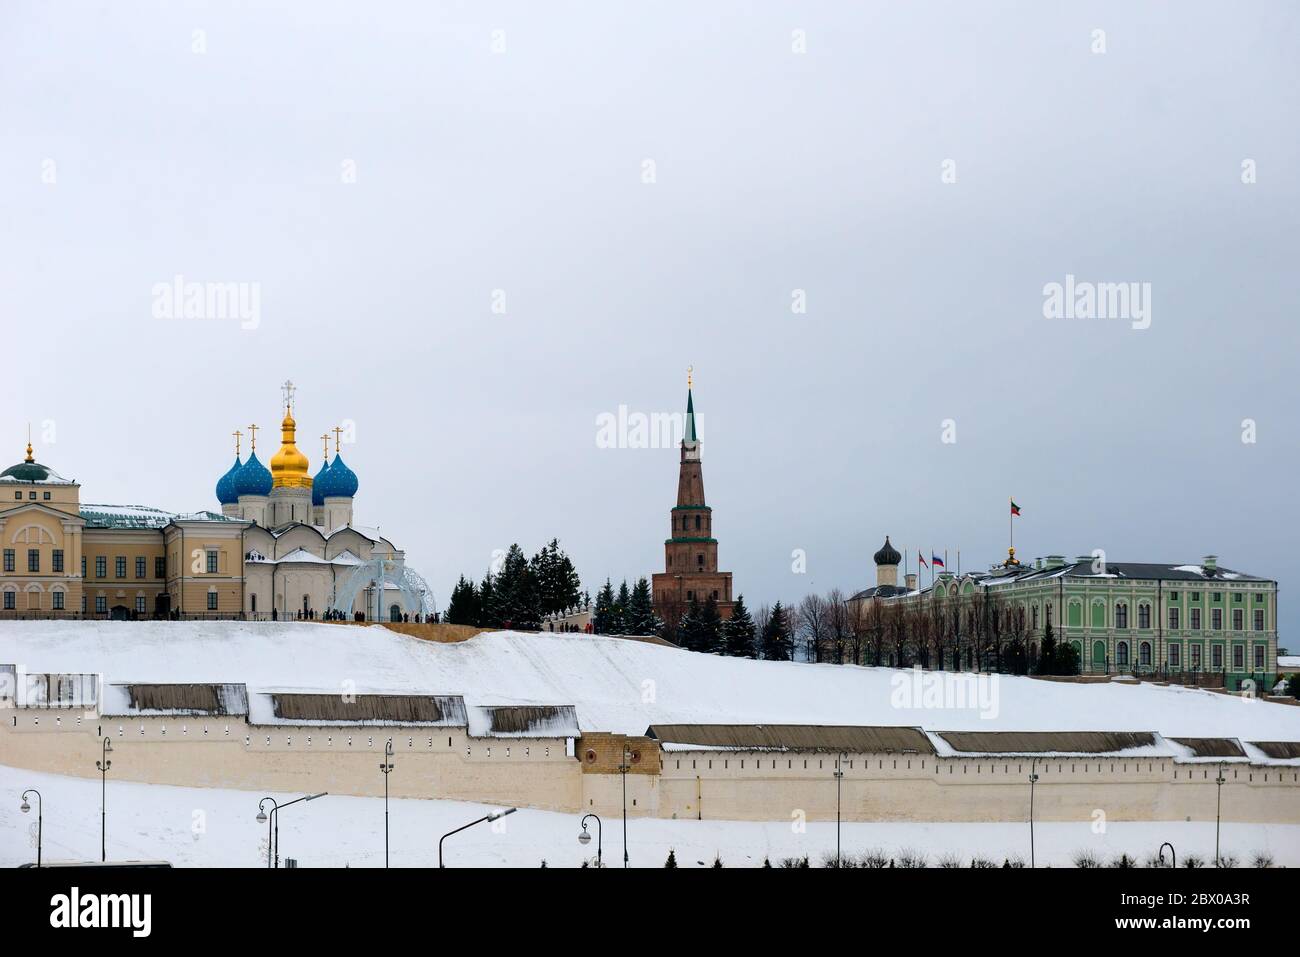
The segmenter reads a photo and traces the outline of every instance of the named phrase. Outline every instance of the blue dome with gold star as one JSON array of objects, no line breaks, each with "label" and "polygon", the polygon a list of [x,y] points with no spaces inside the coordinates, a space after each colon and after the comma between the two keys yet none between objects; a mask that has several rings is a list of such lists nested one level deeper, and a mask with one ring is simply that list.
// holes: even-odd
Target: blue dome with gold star
[{"label": "blue dome with gold star", "polygon": [[330,467],[328,461],[323,461],[320,469],[313,479],[312,492],[312,502],[313,506],[323,506],[324,502],[324,492],[323,490],[326,486],[326,480]]},{"label": "blue dome with gold star", "polygon": [[327,470],[322,470],[315,480],[314,491],[319,490],[322,502],[326,497],[354,497],[359,486],[357,475],[343,462],[341,455],[336,454],[332,463]]},{"label": "blue dome with gold star", "polygon": [[233,465],[217,482],[215,490],[218,502],[223,505],[233,504],[237,503],[238,494],[235,490],[234,478],[243,465],[237,454]]},{"label": "blue dome with gold star", "polygon": [[237,496],[250,495],[264,496],[269,494],[273,486],[273,478],[271,472],[264,466],[253,451],[250,457],[236,473],[233,477],[234,490]]}]

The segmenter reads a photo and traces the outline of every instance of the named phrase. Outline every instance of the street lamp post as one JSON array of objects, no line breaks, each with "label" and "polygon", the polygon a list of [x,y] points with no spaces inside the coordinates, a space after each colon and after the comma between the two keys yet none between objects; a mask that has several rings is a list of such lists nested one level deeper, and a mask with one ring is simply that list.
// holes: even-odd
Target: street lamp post
[{"label": "street lamp post", "polygon": [[504,810],[493,811],[486,815],[444,834],[439,841],[438,849],[440,869],[444,867],[443,858],[443,843],[448,837],[465,830],[480,823],[494,821],[505,816],[516,812],[517,808],[512,807]]},{"label": "street lamp post", "polygon": [[579,842],[585,846],[590,843],[591,837],[587,829],[587,820],[591,818],[595,819],[597,827],[597,868],[603,867],[602,858],[602,836],[603,826],[600,817],[594,813],[588,813],[581,820],[582,831],[578,837]]},{"label": "street lamp post", "polygon": [[1029,776],[1029,781],[1031,786],[1030,809],[1030,815],[1029,820],[1030,828],[1031,850],[1031,869],[1035,867],[1034,821],[1034,790],[1039,777],[1036,772],[1036,761],[1031,764],[1031,772]]},{"label": "street lamp post", "polygon": [[28,794],[35,794],[37,799],[38,822],[37,845],[37,868],[41,868],[42,860],[43,798],[37,789],[28,789],[22,793],[22,803],[20,808],[23,813],[29,813],[30,807],[28,800]]},{"label": "street lamp post", "polygon": [[385,743],[385,760],[379,765],[384,777],[384,786],[385,848],[385,868],[389,867],[389,820],[388,797],[389,793],[388,776],[393,771],[393,743],[391,738]]},{"label": "street lamp post", "polygon": [[[272,869],[272,856],[274,845],[274,840],[272,830],[272,822],[274,815],[274,810],[278,805],[274,798],[268,796],[263,798],[259,802],[259,813],[256,819],[258,823],[267,823],[268,831],[267,865],[268,869]],[[271,803],[273,810],[269,817],[265,812],[264,807],[267,802]]]},{"label": "street lamp post", "polygon": [[1220,846],[1220,829],[1222,788],[1225,783],[1225,779],[1223,773],[1224,765],[1221,761],[1218,766],[1218,771],[1216,779],[1216,857],[1215,864],[1216,868],[1221,867]]},{"label": "street lamp post", "polygon": [[1165,847],[1169,847],[1171,858],[1171,867],[1176,869],[1176,857],[1175,850],[1172,844],[1168,842],[1163,842],[1158,851],[1158,860],[1163,866],[1163,851]]},{"label": "street lamp post", "polygon": [[836,833],[837,844],[836,857],[836,868],[842,867],[841,844],[841,804],[842,782],[844,775],[842,763],[846,758],[846,754],[842,752],[837,757],[833,774],[837,782],[837,802]]},{"label": "street lamp post", "polygon": [[[327,795],[328,791],[315,794],[307,795],[279,805],[273,798],[265,797],[259,801],[259,813],[256,819],[258,823],[268,822],[268,835],[270,843],[274,846],[274,867],[278,868],[279,859],[278,850],[278,814],[281,809],[301,802],[314,800]],[[263,811],[263,804],[268,801],[273,805],[269,816]],[[268,846],[268,858],[271,858],[271,847]]]},{"label": "street lamp post", "polygon": [[622,777],[623,823],[623,858],[624,868],[628,867],[629,860],[627,848],[627,775],[631,768],[631,757],[632,753],[629,745],[625,741],[622,751],[622,761],[618,768]]},{"label": "street lamp post", "polygon": [[113,751],[110,738],[106,736],[102,740],[101,759],[96,762],[96,768],[101,771],[101,862],[106,862],[106,774],[111,766],[111,760],[106,756]]}]

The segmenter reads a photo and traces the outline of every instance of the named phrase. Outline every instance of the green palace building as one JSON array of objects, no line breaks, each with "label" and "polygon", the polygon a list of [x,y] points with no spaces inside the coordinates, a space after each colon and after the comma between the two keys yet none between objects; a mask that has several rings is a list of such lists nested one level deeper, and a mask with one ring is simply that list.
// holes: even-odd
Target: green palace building
[{"label": "green palace building", "polygon": [[[887,542],[876,554],[877,584],[848,599],[860,614],[873,600],[884,604],[970,599],[982,591],[1005,607],[1022,611],[1030,657],[1034,658],[1045,627],[1050,621],[1058,640],[1073,643],[1084,674],[1166,675],[1175,680],[1190,680],[1238,689],[1249,679],[1259,693],[1267,693],[1277,679],[1277,581],[1222,567],[1213,554],[1194,564],[1103,562],[1089,554],[1071,561],[1054,554],[1027,564],[1016,561],[1013,550],[1007,561],[984,572],[957,574],[939,571],[930,585],[919,587],[913,574],[900,586],[897,579],[898,552]],[[945,654],[946,667],[962,666],[960,647]]]}]

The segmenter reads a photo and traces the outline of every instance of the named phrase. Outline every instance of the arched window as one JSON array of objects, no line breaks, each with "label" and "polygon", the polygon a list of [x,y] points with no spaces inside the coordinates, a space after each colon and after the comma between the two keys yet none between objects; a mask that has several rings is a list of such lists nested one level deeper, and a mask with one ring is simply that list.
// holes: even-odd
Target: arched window
[{"label": "arched window", "polygon": [[257,613],[257,596],[255,592],[250,595],[250,609],[252,613]]},{"label": "arched window", "polygon": [[1124,641],[1119,641],[1116,646],[1116,665],[1123,668],[1129,664],[1129,648],[1128,643]]},{"label": "arched window", "polygon": [[1142,641],[1139,647],[1139,664],[1144,667],[1150,667],[1152,662],[1152,650],[1150,642]]},{"label": "arched window", "polygon": [[1032,606],[1032,612],[1031,616],[1032,620],[1031,628],[1036,631],[1038,627],[1039,608],[1037,604]]},{"label": "arched window", "polygon": [[1138,628],[1145,630],[1151,628],[1151,609],[1149,604],[1144,603],[1140,603],[1138,607]]},{"label": "arched window", "polygon": [[702,567],[704,566],[704,555],[701,553],[697,555],[697,566]]},{"label": "arched window", "polygon": [[1128,629],[1127,606],[1126,602],[1116,602],[1115,611],[1115,629]]}]

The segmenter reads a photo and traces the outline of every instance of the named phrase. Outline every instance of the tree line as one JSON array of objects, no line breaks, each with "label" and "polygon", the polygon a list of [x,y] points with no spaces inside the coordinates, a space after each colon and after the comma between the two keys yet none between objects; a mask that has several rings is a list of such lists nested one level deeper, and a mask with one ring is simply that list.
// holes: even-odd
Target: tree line
[{"label": "tree line", "polygon": [[590,603],[590,598],[582,593],[580,579],[575,567],[555,538],[528,559],[518,544],[511,544],[496,574],[490,568],[478,585],[461,575],[451,594],[445,616],[446,622],[489,628],[505,628],[521,630],[540,630],[543,618],[564,614]]},{"label": "tree line", "polygon": [[805,596],[795,611],[797,639],[808,660],[820,662],[1002,672],[1014,674],[1073,675],[1080,672],[1079,654],[1072,643],[1058,641],[1050,621],[1038,636],[1032,631],[1024,608],[983,590],[961,598],[902,602],[873,599],[849,604],[837,588],[825,594]]}]

